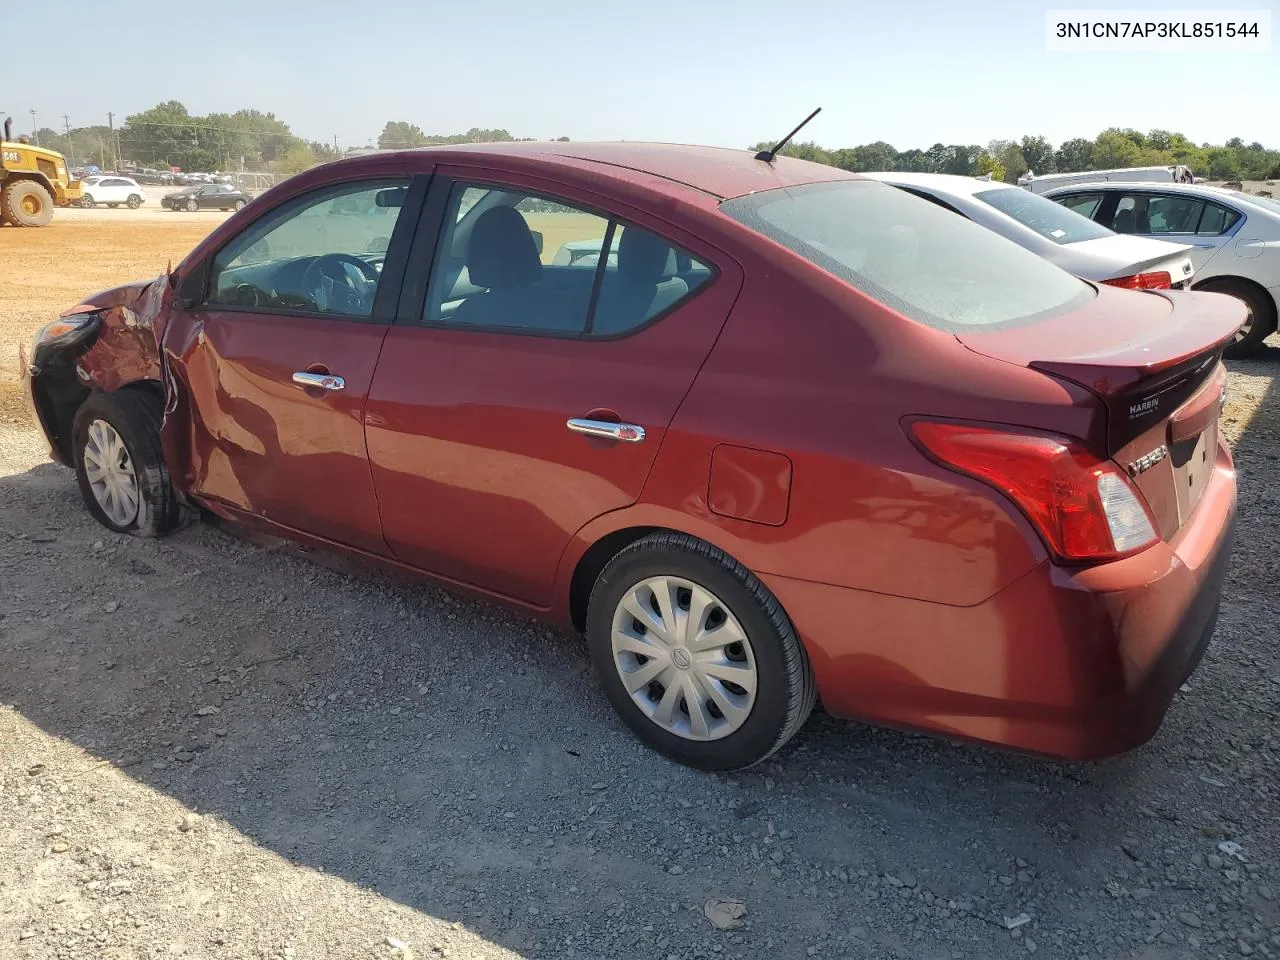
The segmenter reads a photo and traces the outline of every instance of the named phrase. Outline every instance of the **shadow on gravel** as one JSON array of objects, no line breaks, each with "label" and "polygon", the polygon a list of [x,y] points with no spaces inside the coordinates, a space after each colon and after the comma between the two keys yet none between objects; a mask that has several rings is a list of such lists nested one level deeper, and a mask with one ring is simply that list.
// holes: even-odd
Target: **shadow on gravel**
[{"label": "shadow on gravel", "polygon": [[[1277,473],[1277,391],[1272,390],[1238,444],[1242,509],[1255,517],[1233,570],[1218,640],[1153,744],[1105,764],[1066,766],[816,717],[778,760],[743,774],[710,777],[679,768],[642,749],[616,722],[591,678],[583,644],[520,618],[416,584],[314,562],[294,549],[263,548],[197,524],[159,542],[112,537],[85,515],[69,471],[49,465],[0,479],[0,626],[0,697],[31,721],[291,860],[349,880],[432,916],[461,921],[483,937],[531,957],[711,954],[803,958],[810,943],[835,956],[1027,956],[1000,920],[1029,911],[1042,941],[1107,957],[1141,944],[1148,928],[1134,921],[1130,888],[1161,887],[1164,908],[1194,908],[1213,892],[1191,856],[1214,848],[1202,830],[1225,829],[1255,850],[1276,841],[1266,806],[1274,803],[1274,759],[1223,753],[1251,737],[1237,726],[1266,698],[1266,675],[1242,674],[1237,658],[1261,655],[1266,630],[1253,624],[1257,565],[1275,575],[1276,485],[1254,486],[1264,462]],[[697,910],[712,895],[747,901],[752,929],[738,942],[714,931]]]}]

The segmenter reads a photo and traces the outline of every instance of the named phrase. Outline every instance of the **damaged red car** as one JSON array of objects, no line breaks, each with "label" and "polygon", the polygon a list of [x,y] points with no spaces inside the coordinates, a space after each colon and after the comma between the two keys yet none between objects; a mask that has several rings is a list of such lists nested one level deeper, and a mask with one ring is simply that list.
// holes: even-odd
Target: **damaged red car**
[{"label": "damaged red car", "polygon": [[1227,384],[1221,355],[1245,317],[1236,300],[1203,292],[1120,290],[1083,282],[991,232],[911,195],[827,166],[710,148],[636,144],[523,143],[405,151],[326,164],[277,186],[222,225],[166,276],[91,296],[46,327],[24,359],[32,402],[56,460],[74,469],[89,512],[117,533],[155,537],[200,513],[360,556],[508,603],[584,633],[605,695],[638,737],[675,760],[705,769],[743,768],[778,751],[820,701],[827,713],[1066,758],[1093,758],[1129,749],[1152,736],[1213,633],[1236,510],[1235,472],[1218,426]]}]

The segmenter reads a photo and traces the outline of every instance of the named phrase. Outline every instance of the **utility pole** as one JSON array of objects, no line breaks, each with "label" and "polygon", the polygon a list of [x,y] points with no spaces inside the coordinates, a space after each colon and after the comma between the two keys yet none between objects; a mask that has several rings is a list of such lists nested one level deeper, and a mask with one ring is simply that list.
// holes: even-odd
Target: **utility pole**
[{"label": "utility pole", "polygon": [[109,134],[113,151],[112,155],[114,168],[117,172],[120,165],[119,156],[118,141],[114,129],[114,116],[113,112],[108,112],[108,118]]},{"label": "utility pole", "polygon": [[64,123],[65,131],[68,137],[70,137],[71,131],[69,120],[69,115],[64,114]]},{"label": "utility pole", "polygon": [[334,139],[334,147],[335,155],[339,157],[341,156],[338,139],[338,136],[335,132]]},{"label": "utility pole", "polygon": [[31,108],[30,113],[32,118],[33,128],[33,137],[36,146],[40,146],[37,119],[37,111]]}]

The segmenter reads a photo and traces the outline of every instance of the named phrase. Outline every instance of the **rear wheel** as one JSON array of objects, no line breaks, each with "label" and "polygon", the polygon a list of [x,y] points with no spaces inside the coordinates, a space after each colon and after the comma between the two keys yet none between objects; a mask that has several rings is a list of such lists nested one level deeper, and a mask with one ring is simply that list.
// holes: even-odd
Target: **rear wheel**
[{"label": "rear wheel", "polygon": [[128,196],[127,205],[130,209],[136,209],[141,205],[142,201],[141,197],[135,194]]},{"label": "rear wheel", "polygon": [[1234,341],[1225,348],[1224,355],[1229,358],[1241,358],[1257,352],[1266,338],[1276,329],[1277,320],[1274,306],[1265,293],[1245,282],[1228,279],[1220,281],[1212,281],[1199,287],[1203,291],[1219,293],[1235,297],[1244,303],[1249,312],[1245,322],[1237,332]]},{"label": "rear wheel", "polygon": [[16,226],[34,227],[47,225],[52,219],[54,210],[52,197],[40,183],[29,180],[14,180],[6,185],[0,193],[0,216],[7,222]]},{"label": "rear wheel", "polygon": [[234,204],[234,210],[238,212],[245,206],[245,201],[241,200],[237,200]]},{"label": "rear wheel", "polygon": [[686,535],[667,533],[646,537],[620,552],[601,573],[590,596],[586,634],[596,672],[613,707],[643,742],[676,761],[704,770],[731,770],[752,766],[776,752],[799,730],[815,706],[816,690],[808,658],[786,614],[766,587],[751,572],[716,548]]},{"label": "rear wheel", "polygon": [[102,524],[113,531],[143,537],[158,537],[177,526],[181,512],[161,453],[160,428],[162,411],[160,402],[150,394],[126,388],[111,394],[95,393],[80,407],[73,424],[74,463],[80,488],[88,510]]}]

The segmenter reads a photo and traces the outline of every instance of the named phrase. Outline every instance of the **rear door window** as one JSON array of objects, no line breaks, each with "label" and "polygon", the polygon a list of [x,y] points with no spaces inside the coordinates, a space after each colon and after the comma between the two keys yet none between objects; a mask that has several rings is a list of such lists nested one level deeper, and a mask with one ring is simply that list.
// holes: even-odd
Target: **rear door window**
[{"label": "rear door window", "polygon": [[1053,198],[1054,202],[1082,216],[1093,219],[1103,199],[1102,193],[1087,193]]},{"label": "rear door window", "polygon": [[999,187],[977,192],[975,197],[1047,239],[1059,244],[1067,244],[1110,236],[1111,231],[1082,215],[1044,197],[1016,187]]},{"label": "rear door window", "polygon": [[948,332],[1018,326],[1075,309],[1096,295],[1090,286],[1047,261],[990,230],[932,204],[924,204],[900,190],[874,181],[846,180],[763,191],[723,202],[720,211],[915,321]]},{"label": "rear door window", "polygon": [[580,337],[609,337],[629,333],[677,306],[713,277],[709,266],[651,231],[562,200],[494,186],[460,183],[453,185],[445,229],[437,249],[423,313],[425,323]]}]

